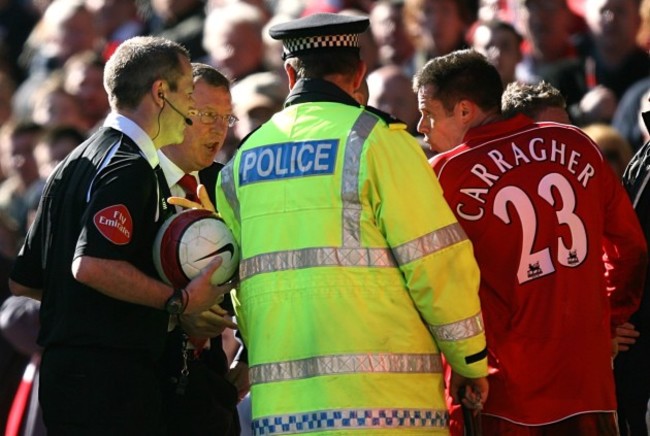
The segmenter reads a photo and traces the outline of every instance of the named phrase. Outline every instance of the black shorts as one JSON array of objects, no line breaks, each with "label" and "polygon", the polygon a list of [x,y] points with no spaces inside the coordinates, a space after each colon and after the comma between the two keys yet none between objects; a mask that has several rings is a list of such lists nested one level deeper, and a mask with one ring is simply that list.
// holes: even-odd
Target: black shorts
[{"label": "black shorts", "polygon": [[71,347],[50,347],[43,353],[40,375],[39,398],[48,435],[161,435],[165,433],[164,422],[162,415],[162,397],[157,369],[152,360],[142,353],[110,349]]}]

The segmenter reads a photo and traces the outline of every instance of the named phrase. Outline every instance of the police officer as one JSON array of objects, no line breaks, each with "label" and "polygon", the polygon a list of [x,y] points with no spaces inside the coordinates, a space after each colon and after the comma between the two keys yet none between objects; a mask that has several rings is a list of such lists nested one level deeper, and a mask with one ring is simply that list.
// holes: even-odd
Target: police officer
[{"label": "police officer", "polygon": [[469,241],[445,202],[439,186],[417,142],[405,131],[405,125],[378,111],[362,107],[353,97],[367,70],[359,55],[359,35],[369,27],[367,18],[319,13],[270,28],[270,36],[283,41],[285,66],[291,90],[283,109],[244,140],[237,154],[220,173],[217,188],[219,210],[241,244],[240,285],[235,300],[239,324],[249,352],[253,425],[256,434],[325,434],[355,430],[362,434],[400,434],[409,427],[409,434],[446,433],[448,416],[443,395],[441,351],[453,368],[452,392],[462,385],[470,387],[464,404],[477,407],[488,397],[486,353],[478,295],[479,273]]},{"label": "police officer", "polygon": [[112,110],[101,129],[69,155],[48,179],[36,217],[11,273],[10,287],[13,293],[41,299],[41,328],[38,342],[44,347],[40,377],[40,401],[49,434],[160,434],[164,433],[157,360],[162,354],[170,314],[201,312],[208,308],[225,289],[209,285],[209,278],[220,262],[214,263],[184,289],[172,289],[157,278],[152,258],[153,239],[168,210],[165,200],[169,193],[158,165],[157,149],[164,145],[182,141],[187,120],[186,114],[192,107],[193,82],[188,52],[181,46],[163,38],[137,37],[124,42],[106,64],[104,79]]}]

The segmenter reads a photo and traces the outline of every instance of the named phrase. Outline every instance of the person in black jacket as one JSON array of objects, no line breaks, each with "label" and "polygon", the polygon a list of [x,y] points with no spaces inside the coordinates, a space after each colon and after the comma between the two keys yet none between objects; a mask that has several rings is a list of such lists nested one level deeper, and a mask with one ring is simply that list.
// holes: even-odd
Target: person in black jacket
[{"label": "person in black jacket", "polygon": [[[631,317],[628,324],[621,327],[627,327],[630,339],[626,345],[629,349],[619,352],[614,362],[614,370],[617,394],[619,425],[621,436],[650,434],[646,418],[650,397],[650,334],[650,267],[646,274],[644,290],[639,309]],[[623,176],[623,183],[630,196],[645,235],[646,241],[650,241],[650,190],[648,184],[650,177],[650,142],[646,142],[630,161]],[[650,112],[643,112],[643,116],[646,126],[650,128]]]}]

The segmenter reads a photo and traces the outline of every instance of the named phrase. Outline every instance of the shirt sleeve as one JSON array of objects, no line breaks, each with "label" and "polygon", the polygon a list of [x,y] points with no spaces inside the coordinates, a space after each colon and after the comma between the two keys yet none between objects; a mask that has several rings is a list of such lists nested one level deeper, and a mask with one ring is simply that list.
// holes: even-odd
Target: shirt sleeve
[{"label": "shirt sleeve", "polygon": [[457,373],[473,378],[487,375],[486,344],[478,294],[480,275],[471,244],[443,197],[442,190],[418,143],[406,132],[377,128],[369,140],[371,144],[366,151],[366,173],[367,186],[362,188],[367,193],[380,228],[390,246],[403,274],[409,294],[448,362]]},{"label": "shirt sleeve", "polygon": [[91,188],[88,206],[82,218],[82,228],[76,247],[75,258],[84,255],[107,259],[120,260],[133,259],[133,255],[141,249],[140,244],[146,234],[149,239],[155,220],[155,208],[157,207],[158,187],[155,174],[146,160],[136,155],[124,156],[117,155],[106,167],[99,172]]}]

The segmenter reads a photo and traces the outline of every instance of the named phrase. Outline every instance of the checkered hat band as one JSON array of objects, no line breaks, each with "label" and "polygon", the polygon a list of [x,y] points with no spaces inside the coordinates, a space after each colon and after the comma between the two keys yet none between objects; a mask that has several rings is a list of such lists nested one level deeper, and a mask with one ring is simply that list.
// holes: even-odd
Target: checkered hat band
[{"label": "checkered hat band", "polygon": [[326,48],[359,48],[359,34],[341,34],[339,35],[332,35],[305,37],[283,40],[284,50],[285,53],[293,53],[315,49]]}]

